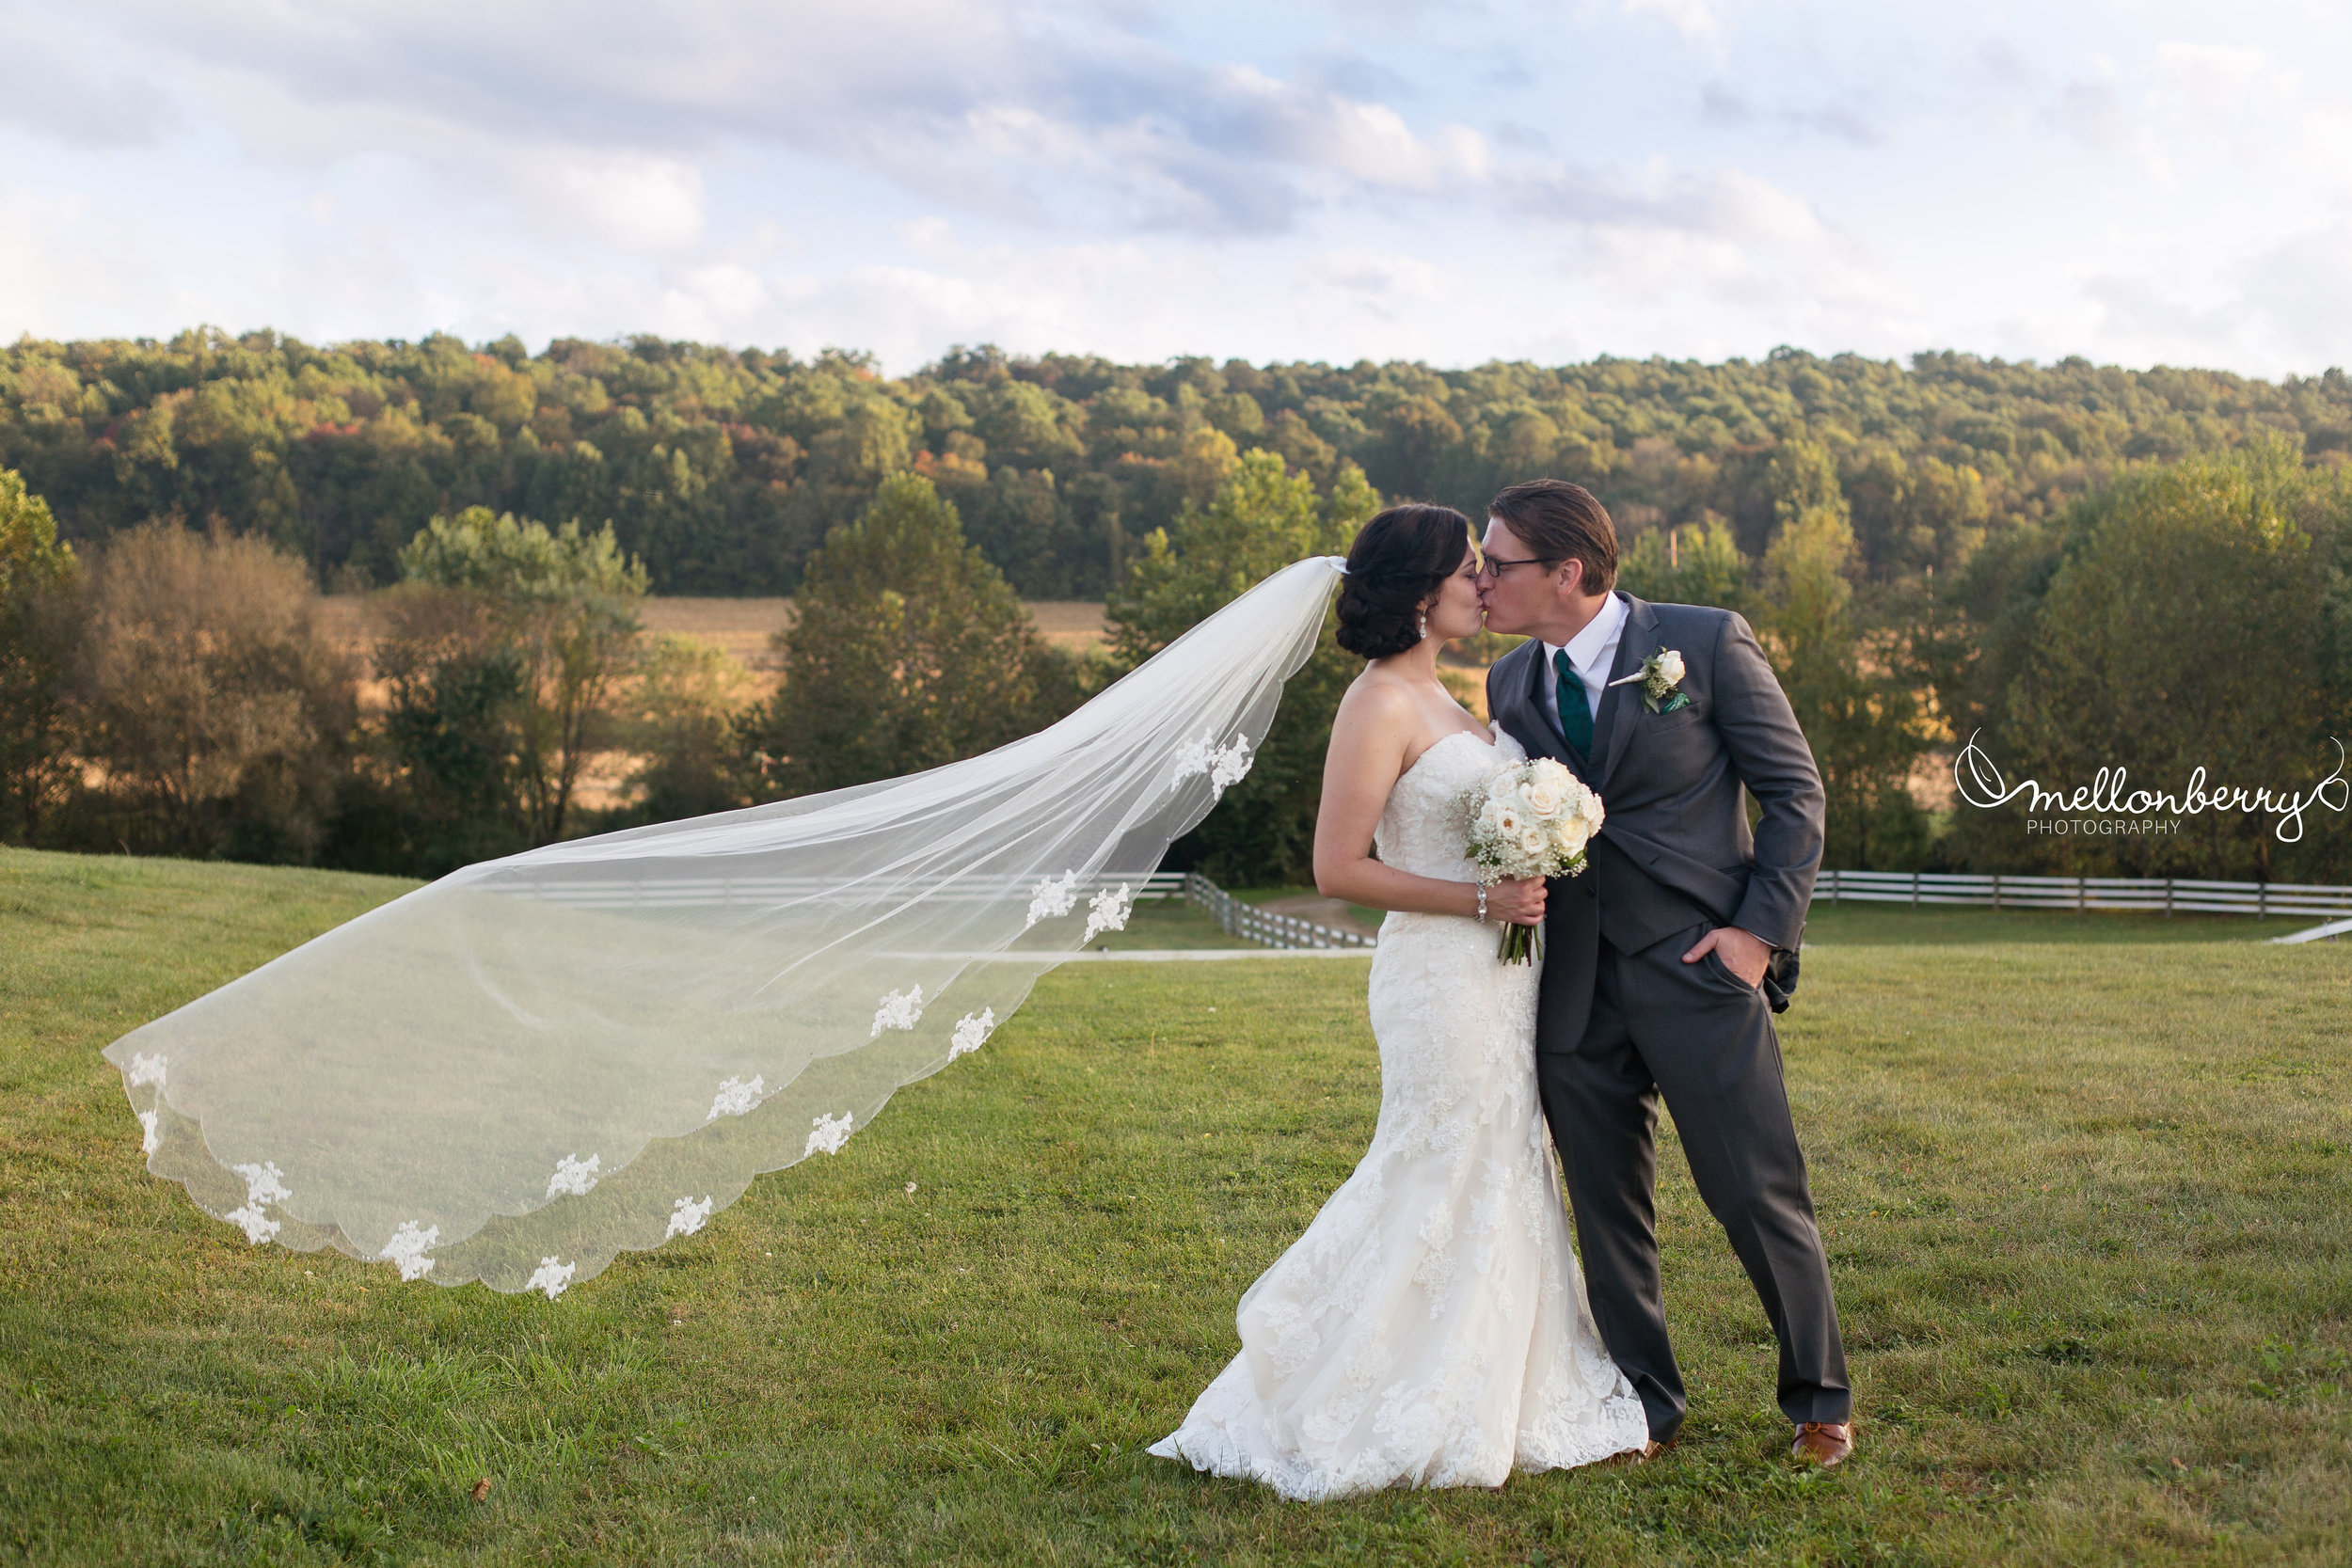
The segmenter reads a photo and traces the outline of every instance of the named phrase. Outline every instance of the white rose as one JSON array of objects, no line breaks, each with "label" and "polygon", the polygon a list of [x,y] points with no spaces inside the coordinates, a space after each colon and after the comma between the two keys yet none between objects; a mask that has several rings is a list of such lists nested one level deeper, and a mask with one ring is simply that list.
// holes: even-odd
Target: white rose
[{"label": "white rose", "polygon": [[1486,786],[1488,799],[1497,801],[1507,801],[1515,795],[1518,781],[1516,770],[1506,768],[1494,775]]},{"label": "white rose", "polygon": [[1563,803],[1563,792],[1549,781],[1539,778],[1529,781],[1520,790],[1520,800],[1528,812],[1539,817],[1549,817],[1559,812]]},{"label": "white rose", "polygon": [[1505,835],[1518,833],[1521,829],[1520,814],[1516,808],[1508,805],[1497,805],[1495,809],[1494,828]]},{"label": "white rose", "polygon": [[1582,851],[1589,841],[1590,832],[1580,819],[1575,817],[1565,817],[1555,823],[1552,832],[1552,842],[1561,852],[1571,857]]},{"label": "white rose", "polygon": [[1658,669],[1665,683],[1671,686],[1680,681],[1685,675],[1685,665],[1681,655],[1677,650],[1666,650],[1660,656]]},{"label": "white rose", "polygon": [[1524,854],[1531,857],[1542,856],[1547,847],[1547,834],[1540,829],[1529,828],[1522,832],[1519,838],[1519,847]]}]

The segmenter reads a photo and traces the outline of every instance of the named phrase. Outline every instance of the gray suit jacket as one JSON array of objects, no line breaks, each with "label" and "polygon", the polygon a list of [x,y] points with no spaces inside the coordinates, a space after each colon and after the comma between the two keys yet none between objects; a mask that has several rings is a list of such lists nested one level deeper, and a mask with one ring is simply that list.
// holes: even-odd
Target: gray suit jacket
[{"label": "gray suit jacket", "polygon": [[[1592,757],[1581,762],[1568,748],[1543,693],[1543,644],[1532,640],[1493,665],[1487,679],[1489,714],[1533,755],[1551,755],[1567,765],[1602,797],[1606,817],[1583,876],[1555,884],[1547,920],[1547,945],[1572,964],[1596,934],[1629,954],[1700,923],[1737,926],[1788,952],[1798,949],[1823,846],[1824,792],[1806,740],[1749,626],[1736,613],[1712,608],[1651,604],[1620,593],[1629,608],[1611,679],[1632,674],[1653,652],[1678,650],[1687,670],[1679,688],[1692,701],[1674,713],[1652,714],[1642,701],[1639,683],[1609,689],[1596,721]],[[1742,785],[1762,808],[1753,833],[1741,797]]]}]

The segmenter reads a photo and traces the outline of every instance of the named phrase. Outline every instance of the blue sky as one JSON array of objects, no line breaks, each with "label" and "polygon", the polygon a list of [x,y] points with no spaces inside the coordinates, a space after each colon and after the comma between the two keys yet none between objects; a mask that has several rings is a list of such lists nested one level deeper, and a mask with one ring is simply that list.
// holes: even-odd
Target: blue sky
[{"label": "blue sky", "polygon": [[2313,3],[1747,4],[1738,0],[1009,4],[993,0],[859,0],[854,4],[567,0],[83,0],[0,4],[0,336],[165,335],[187,324],[276,327],[309,338],[657,333],[764,346],[869,348],[899,372],[959,342],[1155,359],[1185,352],[1263,358],[1581,359],[1597,354],[1757,357],[1778,344],[1889,356],[1946,346],[2012,357],[2212,365],[2273,376],[2352,361],[2352,8]]}]

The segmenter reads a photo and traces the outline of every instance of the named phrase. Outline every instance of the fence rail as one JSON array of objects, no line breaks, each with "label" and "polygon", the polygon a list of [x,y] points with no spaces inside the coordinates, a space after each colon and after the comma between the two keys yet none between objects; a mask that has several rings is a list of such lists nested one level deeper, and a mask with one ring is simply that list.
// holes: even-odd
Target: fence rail
[{"label": "fence rail", "polygon": [[[2001,874],[1898,873],[1824,869],[1817,878],[1813,898],[1835,905],[1847,902],[2060,910],[2089,912],[2222,913],[2253,916],[2352,916],[2352,886],[2240,882],[2187,879],[2085,878]],[[1223,930],[1273,948],[1374,948],[1376,940],[1250,906],[1198,874],[1159,873],[1138,891],[1138,897],[1182,897],[1206,910]]]},{"label": "fence rail", "polygon": [[1186,874],[1183,879],[1182,896],[1205,909],[1221,928],[1231,934],[1273,948],[1374,948],[1376,940],[1258,908],[1236,898],[1199,874]]},{"label": "fence rail", "polygon": [[[1824,869],[1816,877],[1815,902],[1976,906],[1998,909],[2240,914],[2253,916],[2352,917],[2352,886],[2240,882],[2180,879],[2081,878],[1997,874],[1900,873]],[[748,877],[723,880],[602,880],[591,879],[531,879],[491,890],[587,908],[640,908],[822,899],[836,889],[825,879]],[[1079,896],[1126,883],[1139,901],[1180,898],[1200,907],[1229,934],[1272,948],[1374,948],[1376,939],[1249,905],[1197,873],[1157,872],[1142,878],[1099,875],[1073,882]],[[990,901],[1030,891],[1028,881],[974,879],[937,890],[929,895],[953,900]]]},{"label": "fence rail", "polygon": [[1817,877],[1813,899],[1836,905],[1850,901],[1923,905],[1962,905],[2005,909],[2053,909],[2075,911],[2242,914],[2251,916],[2352,915],[2352,887],[2153,878],[2113,878],[1824,870]]}]

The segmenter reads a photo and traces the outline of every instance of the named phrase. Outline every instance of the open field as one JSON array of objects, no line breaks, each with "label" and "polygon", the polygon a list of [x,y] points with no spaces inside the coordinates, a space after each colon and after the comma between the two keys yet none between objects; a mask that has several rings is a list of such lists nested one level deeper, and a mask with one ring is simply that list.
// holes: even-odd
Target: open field
[{"label": "open field", "polygon": [[[787,597],[735,598],[656,595],[639,601],[639,616],[648,632],[686,635],[720,648],[750,669],[771,676],[783,667],[771,644],[771,638],[792,624],[792,600]],[[1103,644],[1104,638],[1102,603],[1078,601],[1024,601],[1046,641],[1083,650]],[[379,636],[365,594],[334,594],[325,598],[326,624],[331,635],[349,644],[369,645]]]},{"label": "open field", "polygon": [[[787,597],[735,598],[656,595],[638,601],[638,614],[647,634],[685,636],[719,649],[752,673],[752,694],[764,699],[781,684],[785,660],[771,639],[793,623],[792,600]],[[1047,642],[1084,651],[1105,644],[1103,603],[1081,601],[1024,601],[1025,608]],[[587,810],[606,810],[628,800],[628,780],[644,759],[624,752],[607,751],[592,754],[576,783],[576,803]],[[382,635],[370,594],[345,594],[324,595],[322,624],[333,641],[366,657]],[[360,682],[359,700],[365,710],[379,711],[390,701],[388,685],[369,671]]]},{"label": "open field", "polygon": [[259,1248],[143,1173],[117,1077],[95,1054],[112,1037],[406,885],[340,874],[0,850],[0,1559],[41,1562],[384,1561],[1616,1563],[2342,1562],[2352,1529],[2352,946],[2263,946],[2252,923],[1956,911],[1820,911],[1785,1046],[1853,1357],[1863,1423],[1858,1459],[1823,1477],[1781,1463],[1770,1342],[1752,1296],[1669,1149],[1661,1205],[1669,1304],[1696,1398],[1686,1442],[1652,1465],[1518,1479],[1498,1493],[1398,1493],[1308,1508],[1141,1455],[1231,1354],[1233,1300],[1354,1164],[1377,1108],[1358,961],[1077,965],[1055,974],[981,1053],[906,1091],[840,1154],[766,1178],[702,1232],[548,1301],[399,1284],[388,1269]]}]

